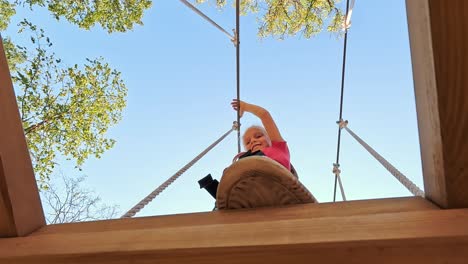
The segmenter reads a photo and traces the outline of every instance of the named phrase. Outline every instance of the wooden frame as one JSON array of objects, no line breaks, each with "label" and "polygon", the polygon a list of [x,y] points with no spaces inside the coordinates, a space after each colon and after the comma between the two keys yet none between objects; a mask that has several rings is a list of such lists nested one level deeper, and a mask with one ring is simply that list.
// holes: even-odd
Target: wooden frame
[{"label": "wooden frame", "polygon": [[468,208],[468,140],[466,136],[468,129],[468,26],[468,3],[464,0],[407,0],[407,7],[416,100],[425,191],[427,198],[433,201],[443,208]]},{"label": "wooden frame", "polygon": [[[343,259],[355,259],[350,263],[392,263],[404,261],[409,253],[413,260],[440,261],[453,255],[453,243],[459,248],[468,246],[468,210],[444,211],[424,199],[417,197],[332,203],[299,205],[281,208],[271,208],[251,210],[219,211],[215,212],[79,223],[47,226],[27,237],[0,240],[0,262],[13,263],[131,263],[180,263],[283,263],[287,261],[294,263],[310,263],[314,261],[324,261],[328,263],[342,263]],[[461,250],[461,254],[454,254],[457,258],[464,259],[468,254]]]},{"label": "wooden frame", "polygon": [[23,236],[45,225],[45,221],[30,158],[25,139],[11,79],[1,37],[0,39],[0,237],[6,237]]},{"label": "wooden frame", "polygon": [[[468,139],[464,136],[468,128],[468,14],[468,3],[464,0],[407,0],[408,18],[425,187],[428,200],[417,198],[404,198],[346,202],[330,204],[309,204],[280,208],[215,212],[44,226],[42,213],[28,156],[3,52],[0,56],[0,121],[2,125],[0,141],[0,157],[3,164],[0,168],[0,235],[17,237],[0,239],[0,263],[255,263],[310,263],[316,261],[326,263],[465,263],[468,258],[468,209],[438,209],[440,208],[468,208]],[[21,196],[24,192],[33,193],[25,197]]]}]

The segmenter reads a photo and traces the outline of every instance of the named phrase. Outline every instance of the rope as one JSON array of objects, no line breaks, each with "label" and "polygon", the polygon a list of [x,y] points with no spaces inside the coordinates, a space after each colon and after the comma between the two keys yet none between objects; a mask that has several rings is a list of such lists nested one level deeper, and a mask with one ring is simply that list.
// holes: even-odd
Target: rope
[{"label": "rope", "polygon": [[[240,0],[236,0],[236,24],[235,37],[234,41],[236,49],[236,90],[237,102],[240,102],[240,34],[239,36],[240,30]],[[237,132],[237,141],[238,153],[242,152],[241,151],[241,142],[240,129],[238,129]],[[237,122],[240,126],[240,105],[237,110]]]},{"label": "rope", "polygon": [[211,24],[217,28],[225,34],[231,39],[231,41],[235,43],[235,37],[232,35],[219,25],[210,18],[203,13],[189,2],[186,0],[180,0],[181,2],[192,10],[203,18]]},{"label": "rope", "polygon": [[341,194],[344,202],[345,200],[346,202],[346,197],[344,191],[343,185],[342,184],[340,175],[341,171],[339,168],[339,164],[334,163],[333,166],[333,171],[332,171],[335,175],[335,176],[338,180],[338,181],[340,188]]},{"label": "rope", "polygon": [[353,9],[355,2],[355,0],[351,0],[350,4],[349,5],[349,11],[347,11],[347,12],[344,23],[344,28],[349,29],[351,26],[351,18]]},{"label": "rope", "polygon": [[[340,101],[339,120],[342,120],[343,106],[344,93],[345,79],[346,54],[347,50],[347,44],[348,28],[345,24],[344,29],[345,30],[344,43],[343,54],[342,67],[341,90]],[[338,129],[337,149],[336,156],[336,160],[335,165],[336,163],[339,167],[339,160],[341,140],[341,129]],[[334,193],[333,199],[334,203],[336,200],[336,196],[337,184],[338,180],[340,183],[340,187],[341,193],[344,194],[344,191],[343,186],[342,186],[340,177],[335,174]],[[350,2],[351,1],[347,0],[346,9],[347,18],[349,14],[350,15],[349,11],[350,9]],[[344,195],[342,195],[343,199],[344,201],[345,199]],[[353,0],[353,4],[354,6],[354,2]]]},{"label": "rope", "polygon": [[425,195],[423,191],[419,188],[410,180],[402,173],[392,165],[384,158],[379,154],[363,140],[358,136],[350,129],[347,126],[348,121],[344,121],[340,127],[342,127],[355,139],[375,158],[401,183],[414,195],[424,197]]},{"label": "rope", "polygon": [[[236,95],[237,101],[240,101],[240,42],[239,38],[240,24],[240,1],[236,1],[236,28],[234,31],[234,35],[232,35],[206,15],[189,2],[186,0],[180,0],[181,2],[203,18],[211,24],[217,28],[229,37],[234,44],[236,48],[236,70],[237,88]],[[241,140],[240,129],[237,129],[237,143],[238,153],[241,152]],[[238,108],[237,115],[237,122],[240,127],[240,108]]]},{"label": "rope", "polygon": [[225,138],[234,130],[238,130],[238,123],[234,122],[233,127],[212,144],[209,146],[202,152],[193,159],[162,184],[151,193],[142,200],[126,213],[120,218],[128,218],[132,217],[142,209],[171,184],[205,155],[219,143]]}]

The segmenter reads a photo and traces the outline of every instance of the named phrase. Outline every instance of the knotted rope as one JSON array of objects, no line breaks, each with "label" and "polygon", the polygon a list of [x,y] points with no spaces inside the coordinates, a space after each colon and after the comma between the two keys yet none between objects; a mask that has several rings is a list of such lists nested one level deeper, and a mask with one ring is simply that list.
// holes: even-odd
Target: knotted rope
[{"label": "knotted rope", "polygon": [[[344,92],[345,82],[346,56],[347,52],[347,45],[348,29],[351,23],[350,19],[351,19],[352,8],[354,5],[354,0],[352,2],[352,6],[350,6],[350,2],[351,1],[347,0],[346,9],[346,15],[343,27],[345,32],[344,36],[343,51],[342,68],[340,102],[339,119],[337,120],[342,120]],[[335,174],[334,193],[333,197],[333,201],[336,202],[336,194],[337,184],[339,181],[340,188],[342,195],[343,200],[345,200],[344,191],[339,174]],[[336,154],[336,162],[333,164],[337,164],[339,166],[340,149],[341,141],[341,129],[338,129],[337,149]]]},{"label": "knotted rope", "polygon": [[414,195],[424,197],[425,195],[423,191],[419,188],[409,179],[402,173],[391,164],[371,147],[363,140],[350,129],[347,125],[348,121],[340,120],[340,129],[344,128],[353,138],[357,141],[377,160],[401,183]]},{"label": "knotted rope", "polygon": [[346,196],[344,191],[344,187],[343,187],[340,175],[341,171],[339,168],[340,165],[336,163],[334,163],[332,172],[333,172],[338,182],[340,189],[341,194],[344,202],[345,200],[346,202]]},{"label": "knotted rope", "polygon": [[183,167],[167,180],[142,200],[126,213],[120,218],[128,218],[132,217],[142,209],[171,184],[205,155],[219,143],[225,138],[234,130],[238,130],[238,123],[234,121],[232,128],[224,134],[217,140],[198,155],[192,160]]},{"label": "knotted rope", "polygon": [[[236,92],[237,102],[241,103],[240,102],[240,0],[236,0],[236,22],[235,37],[233,41],[236,48]],[[241,140],[240,129],[238,129],[237,132],[237,153],[241,152]],[[237,110],[237,122],[240,127],[240,104]]]}]

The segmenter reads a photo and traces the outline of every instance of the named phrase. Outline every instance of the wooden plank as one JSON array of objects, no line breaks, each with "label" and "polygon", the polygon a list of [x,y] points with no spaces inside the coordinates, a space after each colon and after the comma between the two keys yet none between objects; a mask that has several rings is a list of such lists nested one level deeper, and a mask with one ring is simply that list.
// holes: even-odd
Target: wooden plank
[{"label": "wooden plank", "polygon": [[406,1],[410,39],[416,102],[418,118],[419,132],[425,191],[426,197],[431,200],[444,207],[447,206],[445,182],[445,175],[442,150],[442,143],[437,95],[435,69],[433,55],[432,41],[429,12],[429,2],[425,0],[410,1]]},{"label": "wooden plank", "polygon": [[31,257],[20,260],[7,259],[5,263],[14,264],[47,263],[54,264],[62,263],[73,264],[87,263],[92,264],[126,264],[130,263],[135,264],[173,264],[189,263],[194,264],[237,264],[241,263],[250,264],[266,263],[275,264],[293,263],[298,264],[323,263],[330,264],[393,264],[397,263],[406,264],[420,263],[431,264],[466,264],[466,254],[461,253],[467,248],[467,243],[454,244],[446,241],[440,241],[434,243],[406,240],[400,246],[390,245],[384,242],[376,241],[370,247],[367,243],[353,242],[351,246],[344,243],[331,243],[326,246],[310,248],[306,245],[282,246],[261,246],[253,248],[247,247],[236,248],[230,247],[215,251],[206,248],[193,250],[176,250],[160,253],[117,254],[115,253],[109,254],[69,257],[71,256],[43,257]]},{"label": "wooden plank", "polygon": [[[97,232],[45,234],[20,238],[0,239],[0,262],[11,263],[180,263],[188,262],[193,263],[309,263],[316,261],[324,263],[465,263],[468,258],[468,222],[468,209],[454,209],[452,210],[429,210],[405,212],[330,217],[326,216],[303,219],[277,220],[223,224],[216,224],[136,229],[119,229]],[[142,219],[130,219],[135,223]]]},{"label": "wooden plank", "polygon": [[444,208],[468,208],[468,203],[468,153],[468,139],[465,135],[468,130],[468,30],[468,4],[466,0],[406,0],[407,7],[416,100],[425,189],[426,197]]},{"label": "wooden plank", "polygon": [[18,109],[2,41],[0,36],[0,144],[0,237],[4,237],[23,236],[45,225],[45,221],[31,162],[25,139]]},{"label": "wooden plank", "polygon": [[0,237],[12,236],[15,234],[11,230],[15,230],[14,221],[10,203],[8,201],[6,185],[4,181],[5,177],[3,170],[2,159],[0,154],[0,215]]},{"label": "wooden plank", "polygon": [[353,201],[334,203],[308,204],[297,205],[280,208],[265,208],[229,211],[221,211],[162,216],[148,217],[142,217],[137,220],[133,219],[120,219],[80,223],[75,223],[45,226],[32,234],[32,236],[53,234],[58,233],[72,233],[97,232],[115,230],[133,230],[151,228],[174,227],[179,227],[197,225],[228,224],[237,223],[260,222],[276,220],[303,219],[321,217],[332,217],[399,212],[403,212],[440,209],[437,206],[420,197],[405,197],[403,198],[396,198]]}]

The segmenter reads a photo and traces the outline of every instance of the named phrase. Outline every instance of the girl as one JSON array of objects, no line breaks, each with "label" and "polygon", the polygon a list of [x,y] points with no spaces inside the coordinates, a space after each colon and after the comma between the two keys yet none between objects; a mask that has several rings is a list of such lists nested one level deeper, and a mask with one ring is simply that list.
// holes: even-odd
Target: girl
[{"label": "girl", "polygon": [[263,127],[259,126],[250,126],[245,132],[243,136],[243,143],[247,152],[239,154],[239,159],[249,156],[258,155],[266,156],[276,161],[291,171],[290,156],[288,147],[286,142],[282,137],[270,113],[265,109],[259,106],[234,99],[231,103],[233,109],[237,111],[239,108],[241,118],[245,112],[250,112],[262,120]]}]

